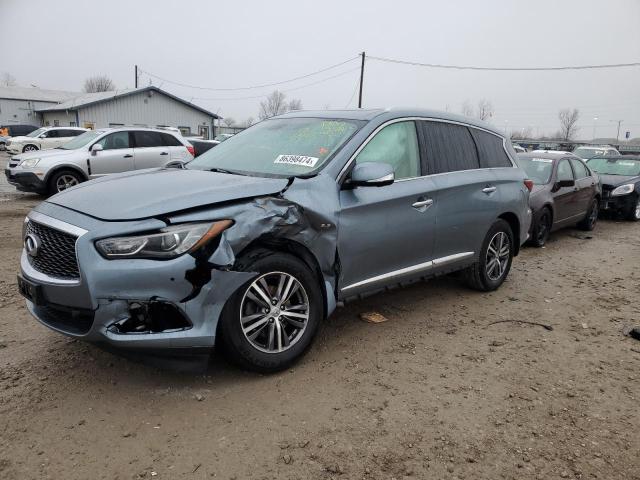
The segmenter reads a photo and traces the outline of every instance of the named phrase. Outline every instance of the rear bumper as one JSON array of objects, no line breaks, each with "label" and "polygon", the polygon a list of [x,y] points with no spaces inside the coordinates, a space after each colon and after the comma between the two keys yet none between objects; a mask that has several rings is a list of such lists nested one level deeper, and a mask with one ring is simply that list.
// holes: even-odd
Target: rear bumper
[{"label": "rear bumper", "polygon": [[46,192],[46,183],[33,172],[14,172],[10,169],[6,168],[5,171],[5,175],[9,184],[15,185],[18,190],[32,192],[42,193]]}]

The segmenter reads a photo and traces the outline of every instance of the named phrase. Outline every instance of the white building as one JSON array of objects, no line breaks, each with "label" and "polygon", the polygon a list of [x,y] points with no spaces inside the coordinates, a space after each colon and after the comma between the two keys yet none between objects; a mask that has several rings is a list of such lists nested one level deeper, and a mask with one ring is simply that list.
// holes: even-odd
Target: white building
[{"label": "white building", "polygon": [[148,86],[143,88],[118,90],[107,92],[81,94],[58,104],[45,106],[36,110],[40,118],[40,124],[47,126],[78,126],[88,128],[100,128],[127,125],[152,126],[167,126],[179,128],[184,135],[197,135],[208,139],[214,136],[214,120],[219,118],[217,115],[154,86]]},{"label": "white building", "polygon": [[41,125],[40,117],[37,113],[37,110],[58,104],[81,94],[78,92],[71,92],[51,90],[47,90],[31,87],[0,87],[0,125],[23,124],[27,124],[37,126]]}]

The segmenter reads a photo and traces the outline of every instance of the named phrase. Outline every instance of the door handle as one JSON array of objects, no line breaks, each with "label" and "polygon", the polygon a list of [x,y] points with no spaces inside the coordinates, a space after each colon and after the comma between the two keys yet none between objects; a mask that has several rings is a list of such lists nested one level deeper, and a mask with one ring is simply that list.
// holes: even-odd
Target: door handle
[{"label": "door handle", "polygon": [[427,199],[425,200],[417,201],[412,204],[412,207],[415,208],[428,207],[430,206],[434,203],[433,199]]},{"label": "door handle", "polygon": [[161,152],[160,155],[168,155],[168,152]]},{"label": "door handle", "polygon": [[495,192],[497,188],[494,186],[488,186],[482,189],[483,194],[484,193],[489,194]]},{"label": "door handle", "polygon": [[131,158],[134,156],[130,154],[127,154],[122,157],[124,158]]}]

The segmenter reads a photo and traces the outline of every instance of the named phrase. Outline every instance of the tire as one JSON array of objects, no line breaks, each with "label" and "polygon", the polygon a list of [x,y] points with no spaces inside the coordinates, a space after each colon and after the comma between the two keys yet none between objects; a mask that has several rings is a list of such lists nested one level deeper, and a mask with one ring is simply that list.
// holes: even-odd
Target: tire
[{"label": "tire", "polygon": [[[515,249],[514,236],[511,228],[505,220],[499,219],[491,226],[486,235],[475,263],[464,271],[464,278],[469,287],[476,290],[486,292],[495,290],[500,287],[507,277],[510,270]],[[490,252],[490,245],[494,252],[500,243],[500,239],[508,241],[508,246],[503,244],[503,248],[499,250],[500,256],[500,263],[496,265],[492,258],[494,254]],[[499,268],[499,273],[494,269]],[[504,250],[505,245],[508,250]]]},{"label": "tire", "polygon": [[[323,315],[323,298],[318,280],[304,262],[289,254],[264,250],[256,250],[247,257],[239,259],[236,265],[237,270],[258,272],[259,276],[246,283],[235,292],[224,307],[221,317],[219,331],[224,349],[229,359],[243,368],[264,373],[276,372],[287,368],[302,356],[311,344]],[[282,292],[279,300],[285,302],[268,305],[256,287],[273,298],[278,297],[278,291]],[[286,293],[290,279],[293,279],[288,297]],[[288,308],[280,310],[281,305]]]},{"label": "tire", "polygon": [[28,152],[37,151],[39,150],[37,146],[30,144],[24,146],[22,151],[23,153]]},{"label": "tire", "polygon": [[552,226],[552,215],[551,211],[548,207],[544,207],[541,212],[539,217],[532,231],[532,236],[530,244],[535,247],[540,248],[544,246],[549,236]]},{"label": "tire", "polygon": [[84,181],[81,175],[74,171],[66,169],[68,170],[61,170],[54,172],[48,182],[48,191],[50,195],[53,195],[72,187]]},{"label": "tire", "polygon": [[595,227],[598,219],[599,209],[599,202],[597,198],[594,198],[590,205],[589,209],[587,211],[585,218],[577,224],[578,228],[587,231],[592,231]]},{"label": "tire", "polygon": [[640,195],[636,195],[635,200],[629,208],[625,214],[625,218],[630,221],[640,221]]}]

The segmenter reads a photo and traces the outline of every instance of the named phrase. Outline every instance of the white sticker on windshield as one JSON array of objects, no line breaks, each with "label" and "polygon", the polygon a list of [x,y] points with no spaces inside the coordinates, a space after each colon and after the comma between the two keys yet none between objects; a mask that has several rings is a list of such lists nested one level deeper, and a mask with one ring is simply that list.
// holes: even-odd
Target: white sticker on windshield
[{"label": "white sticker on windshield", "polygon": [[617,161],[618,165],[627,166],[635,166],[636,164],[635,162],[625,161]]},{"label": "white sticker on windshield", "polygon": [[314,167],[319,159],[318,157],[314,157],[301,155],[279,155],[274,162],[276,164],[282,164],[297,165],[312,168]]},{"label": "white sticker on windshield", "polygon": [[537,162],[547,163],[551,163],[554,161],[550,159],[537,158],[533,158],[532,161]]}]

